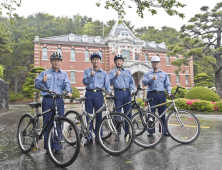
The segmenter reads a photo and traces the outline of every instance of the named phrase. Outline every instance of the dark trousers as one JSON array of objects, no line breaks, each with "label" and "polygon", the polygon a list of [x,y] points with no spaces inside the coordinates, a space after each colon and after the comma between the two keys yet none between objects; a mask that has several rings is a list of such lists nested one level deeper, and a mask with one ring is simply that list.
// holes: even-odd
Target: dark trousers
[{"label": "dark trousers", "polygon": [[[148,92],[147,97],[148,98],[152,98],[154,99],[150,102],[150,106],[152,106],[166,102],[166,96],[165,92],[158,92],[160,93],[152,92]],[[166,109],[166,105],[164,105],[159,107],[158,108],[158,112],[160,116]],[[161,119],[164,126],[164,133],[167,133],[166,125],[165,116],[164,114]],[[153,108],[152,107],[151,112],[155,113],[156,109],[157,108]],[[155,129],[151,129],[153,130],[148,130],[149,133],[154,132],[155,132]]]},{"label": "dark trousers", "polygon": [[[93,114],[93,107],[95,110],[95,112],[100,109],[103,105],[103,96],[102,92],[96,92],[90,91],[86,91],[85,98],[86,96],[85,104],[85,108],[86,112],[91,113],[89,114]],[[97,129],[99,124],[102,119],[102,111],[100,114],[99,112],[96,116],[95,133],[96,138],[97,136]],[[85,138],[89,139],[92,139],[92,134],[90,134]],[[93,122],[92,120],[90,127],[90,131],[92,131]],[[88,123],[89,118],[87,117],[86,118]],[[101,130],[101,134],[102,136],[102,132]]]},{"label": "dark trousers", "polygon": [[[49,98],[43,97],[42,106],[42,112],[43,112],[50,109],[55,107],[54,103],[54,99],[53,98]],[[64,102],[62,98],[57,98],[56,101],[58,109],[58,114],[62,117],[64,117]],[[61,147],[58,143],[57,137],[54,137],[55,140],[53,141],[51,137],[51,143],[52,149],[59,150],[61,149]],[[51,117],[53,113],[52,112],[48,112],[48,113],[43,115],[43,126],[45,126],[47,124]],[[44,133],[44,149],[48,150],[47,141],[48,131],[52,124],[52,120],[50,123],[50,127],[49,125],[48,128]],[[58,131],[58,136],[61,136],[61,134],[59,130]]]},{"label": "dark trousers", "polygon": [[[117,98],[114,102],[115,102],[115,106],[116,108],[121,106],[127,103],[132,101],[131,95],[130,91],[126,90],[128,91],[114,91],[114,93]],[[132,106],[132,104],[129,104],[123,107],[124,113],[125,114],[127,113]],[[129,126],[127,122],[125,120],[125,133],[128,134],[129,132]],[[131,120],[132,115],[132,111],[130,111],[130,114],[129,112],[128,116]],[[121,112],[122,108],[121,108],[115,111],[122,113]],[[119,133],[120,135],[120,132]]]}]

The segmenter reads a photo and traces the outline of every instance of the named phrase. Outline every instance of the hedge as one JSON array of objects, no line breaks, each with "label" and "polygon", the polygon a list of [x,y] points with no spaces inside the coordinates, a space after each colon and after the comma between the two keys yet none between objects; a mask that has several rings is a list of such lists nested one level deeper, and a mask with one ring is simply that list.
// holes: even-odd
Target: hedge
[{"label": "hedge", "polygon": [[215,93],[211,90],[205,87],[195,87],[191,89],[186,93],[185,98],[188,99],[198,99],[202,100],[215,102],[220,101],[220,97]]},{"label": "hedge", "polygon": [[23,95],[21,93],[17,93],[17,94],[12,91],[10,91],[9,94],[9,101],[13,101],[22,100],[23,99]]}]

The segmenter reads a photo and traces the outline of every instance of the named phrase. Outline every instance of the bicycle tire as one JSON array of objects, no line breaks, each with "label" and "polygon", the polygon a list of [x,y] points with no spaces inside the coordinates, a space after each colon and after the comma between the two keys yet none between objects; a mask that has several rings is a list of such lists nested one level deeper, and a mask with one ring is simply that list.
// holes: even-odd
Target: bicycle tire
[{"label": "bicycle tire", "polygon": [[[76,159],[80,151],[80,139],[77,127],[75,125],[72,121],[67,118],[57,118],[59,119],[55,121],[56,123],[56,131],[53,123],[48,132],[47,141],[48,150],[50,158],[54,164],[60,167],[66,167],[72,164]],[[70,129],[65,127],[69,127],[71,126],[72,128],[72,132],[70,136]],[[51,141],[54,141],[54,144],[53,143],[51,146]],[[59,154],[58,155],[58,151],[53,151],[55,150],[59,150]],[[53,147],[57,147],[56,148],[52,148],[52,146],[53,145]]]},{"label": "bicycle tire", "polygon": [[[138,112],[134,114],[132,118],[132,122],[134,127],[135,132],[135,136],[134,143],[141,147],[148,148],[154,147],[159,144],[162,140],[164,135],[164,129],[163,124],[160,118],[153,113],[149,112],[143,112],[142,114],[142,118],[145,123],[146,121],[146,125],[144,125],[141,119],[140,113]],[[153,135],[149,136],[147,131],[149,130],[149,129],[155,132]],[[148,118],[152,118],[153,119],[148,119]]]},{"label": "bicycle tire", "polygon": [[[115,127],[118,127],[118,130],[117,128],[118,134],[120,129],[123,129],[121,134],[119,134],[119,141],[115,140],[115,135],[117,134],[113,134],[110,130],[110,127],[109,129],[103,129],[103,128],[103,124],[105,124],[107,125],[107,122],[108,120],[106,116],[104,117],[103,118],[98,127],[97,134],[100,134],[102,128],[103,130],[102,132],[103,134],[106,133],[110,135],[106,135],[104,136],[109,136],[108,138],[104,139],[101,137],[101,135],[98,135],[99,142],[103,150],[110,154],[111,155],[119,155],[124,153],[129,150],[131,146],[133,143],[135,137],[133,125],[130,119],[125,115],[121,113],[114,112],[110,114],[110,115],[112,119],[111,119]],[[130,136],[128,141],[127,142],[124,136],[126,135],[124,134],[123,133],[124,127],[126,126],[126,123],[128,123],[128,132]],[[117,148],[118,150],[113,150]],[[105,126],[105,128],[107,128],[107,126]],[[120,145],[117,147],[115,146]]]},{"label": "bicycle tire", "polygon": [[[32,150],[33,144],[33,135],[34,135],[33,131],[34,127],[35,127],[33,122],[31,122],[29,121],[33,119],[33,116],[29,114],[26,114],[22,116],[19,122],[18,127],[17,134],[18,144],[20,148],[23,153],[27,153]],[[27,145],[27,147],[24,146]],[[25,131],[23,130],[26,129]]]},{"label": "bicycle tire", "polygon": [[[80,135],[80,139],[82,138],[81,131],[81,123],[83,122],[81,114],[73,110],[66,112],[64,117],[65,117],[73,121],[76,126],[77,124],[77,126],[79,130]],[[108,134],[107,136],[103,136],[103,139],[105,139],[109,138],[112,134]],[[92,129],[95,135],[95,130],[94,125],[93,125]]]},{"label": "bicycle tire", "polygon": [[173,139],[178,142],[183,144],[187,144],[192,142],[196,140],[198,137],[200,133],[200,125],[198,120],[194,114],[187,110],[182,109],[178,109],[179,114],[180,118],[184,124],[185,126],[180,127],[180,122],[178,125],[178,121],[174,115],[176,115],[176,111],[175,110],[168,114],[166,121],[166,125],[168,132],[172,138]]}]

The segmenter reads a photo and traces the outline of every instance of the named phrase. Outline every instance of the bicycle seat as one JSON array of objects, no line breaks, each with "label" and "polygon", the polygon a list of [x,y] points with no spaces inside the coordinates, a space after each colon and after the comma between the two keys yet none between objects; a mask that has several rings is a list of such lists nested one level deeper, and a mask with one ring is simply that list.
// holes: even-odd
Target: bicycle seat
[{"label": "bicycle seat", "polygon": [[147,98],[142,100],[146,101],[144,102],[149,102],[153,100],[153,98]]},{"label": "bicycle seat", "polygon": [[37,108],[41,107],[41,103],[37,102],[39,103],[33,102],[28,105],[33,109],[33,108]]},{"label": "bicycle seat", "polygon": [[74,100],[81,102],[86,100],[86,97],[82,97],[84,98],[74,98]]}]

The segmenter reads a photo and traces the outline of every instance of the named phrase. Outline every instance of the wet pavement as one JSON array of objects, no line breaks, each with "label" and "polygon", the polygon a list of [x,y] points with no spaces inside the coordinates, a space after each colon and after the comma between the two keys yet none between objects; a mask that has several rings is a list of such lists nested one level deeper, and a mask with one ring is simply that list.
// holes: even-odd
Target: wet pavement
[{"label": "wet pavement", "polygon": [[[96,143],[87,147],[81,146],[79,155],[75,162],[70,166],[63,169],[96,170],[140,170],[189,170],[217,170],[222,168],[222,135],[221,131],[222,127],[222,115],[212,115],[196,114],[201,124],[201,132],[199,138],[194,142],[186,145],[178,143],[169,137],[164,137],[160,144],[153,148],[147,148],[149,149],[142,148],[134,144],[129,151],[119,156],[112,156],[108,154]],[[32,151],[28,154],[22,154],[18,145],[16,135],[18,122],[22,115],[26,113],[34,113],[33,110],[26,105],[11,105],[10,109],[1,114],[0,115],[0,170],[11,169],[32,170],[45,170],[54,169],[52,170],[62,169],[55,166],[50,159],[45,153],[42,141],[39,141],[40,151]],[[66,110],[72,109],[79,111],[79,105],[66,105]]]}]

